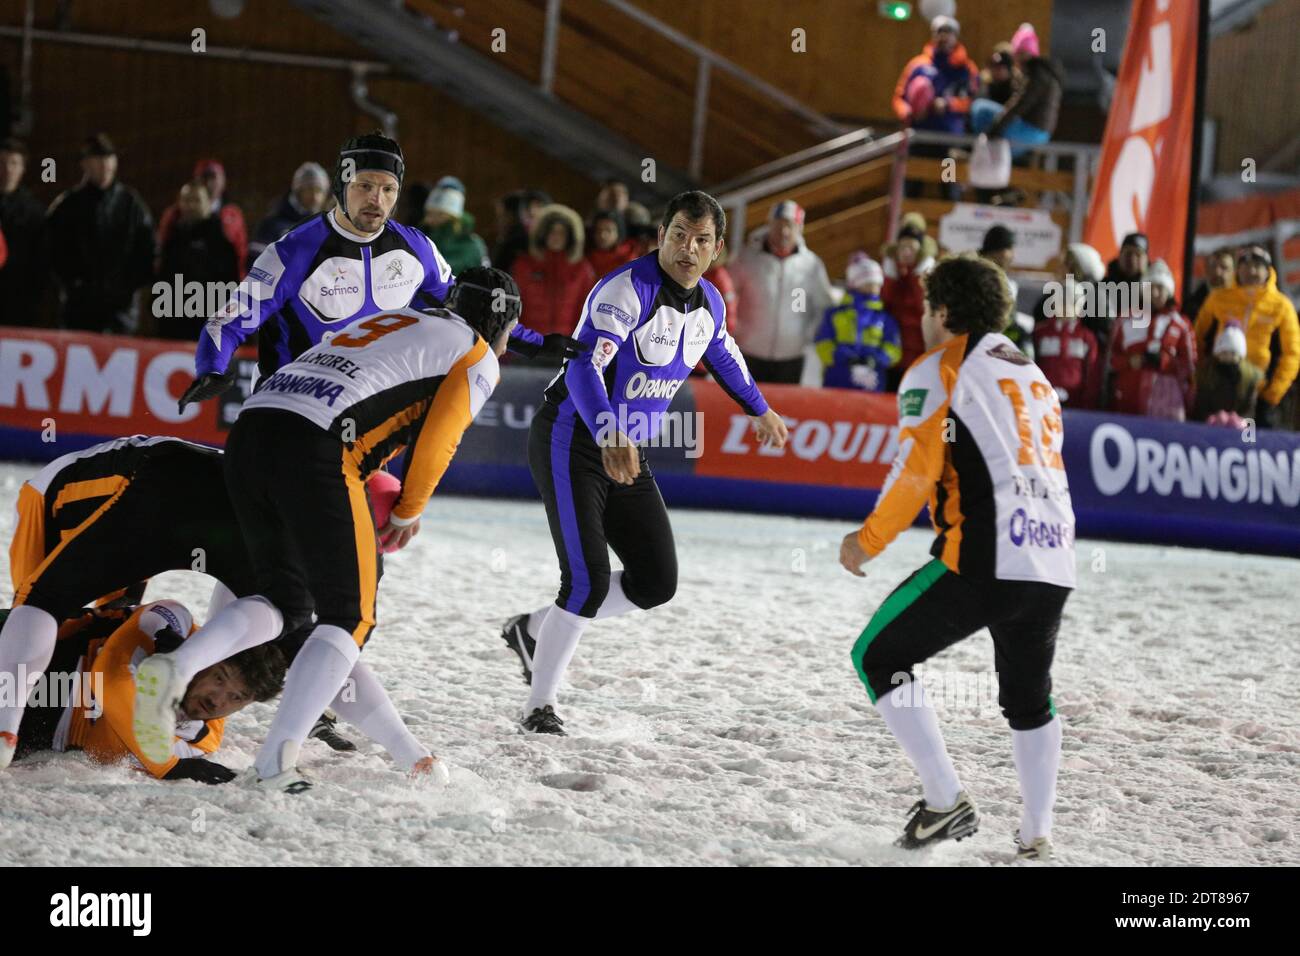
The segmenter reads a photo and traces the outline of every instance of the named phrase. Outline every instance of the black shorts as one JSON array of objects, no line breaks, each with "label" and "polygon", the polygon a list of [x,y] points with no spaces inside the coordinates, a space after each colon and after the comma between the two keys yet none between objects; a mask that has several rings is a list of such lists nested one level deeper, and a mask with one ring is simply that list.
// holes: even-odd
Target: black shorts
[{"label": "black shorts", "polygon": [[[18,731],[18,741],[14,759],[20,760],[29,754],[51,749],[58,726],[69,702],[49,693],[44,695],[44,705],[34,705],[34,692],[24,711]],[[41,679],[47,687],[69,686],[72,680],[69,676],[77,673],[83,657],[94,640],[105,636],[112,631],[100,626],[78,632],[57,641],[51,660]],[[119,619],[110,623],[113,631],[122,623]]]},{"label": "black shorts", "polygon": [[302,626],[314,605],[317,625],[334,625],[350,633],[359,646],[363,646],[374,626],[376,596],[381,564],[372,509],[360,474],[340,440],[299,415],[283,410],[258,408],[243,411],[230,432],[225,457],[227,489],[249,553],[254,581],[253,592],[268,598],[284,615],[286,634]]},{"label": "black shorts", "polygon": [[13,605],[27,605],[46,611],[60,621],[73,616],[88,603],[169,570],[198,570],[218,578],[237,594],[248,594],[253,583],[248,555],[226,492],[219,451],[170,440],[142,449],[137,467],[126,478],[126,485],[53,544],[40,566],[19,585]]},{"label": "black shorts", "polygon": [[610,579],[609,548],[613,550],[625,566],[621,584],[628,599],[644,609],[668,602],[676,592],[677,560],[671,526],[663,499],[642,450],[639,475],[631,486],[615,483],[604,470],[600,450],[575,411],[546,402],[534,418],[529,433],[529,466],[545,507],[562,574],[557,606],[583,617],[593,617],[607,595]]},{"label": "black shorts", "polygon": [[1000,706],[1012,729],[1031,730],[1050,722],[1055,712],[1051,697],[1051,665],[1062,612],[1071,590],[1046,583],[971,579],[955,574],[936,558],[915,572],[891,593],[870,620],[852,649],[853,663],[873,702],[913,679],[913,667],[986,626],[993,637]]}]

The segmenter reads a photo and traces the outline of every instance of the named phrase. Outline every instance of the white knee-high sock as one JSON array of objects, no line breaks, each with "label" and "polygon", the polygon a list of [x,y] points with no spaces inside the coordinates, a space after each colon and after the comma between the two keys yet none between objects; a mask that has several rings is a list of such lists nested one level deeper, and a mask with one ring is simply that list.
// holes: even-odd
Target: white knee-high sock
[{"label": "white knee-high sock", "polygon": [[926,803],[933,809],[945,809],[954,805],[962,789],[958,776],[947,751],[934,709],[927,700],[921,683],[914,680],[877,699],[876,708],[916,769],[921,779]]},{"label": "white knee-high sock", "polygon": [[201,628],[187,638],[172,656],[179,674],[187,683],[205,668],[216,664],[242,651],[267,642],[278,636],[283,626],[282,614],[270,602],[259,596],[251,596],[232,601],[224,606]]},{"label": "white knee-high sock", "polygon": [[430,751],[413,736],[402,720],[383,687],[364,661],[358,659],[340,691],[330,706],[342,719],[382,746],[403,769],[409,769],[419,760],[431,755]]},{"label": "white knee-high sock", "polygon": [[536,638],[537,645],[533,660],[533,672],[530,695],[525,708],[526,713],[549,704],[554,705],[559,684],[589,620],[554,605],[548,611],[541,631]]},{"label": "white knee-high sock", "polygon": [[254,765],[260,778],[265,779],[291,768],[281,765],[286,743],[293,743],[292,753],[296,755],[320,714],[339,693],[346,679],[356,664],[360,650],[349,633],[334,625],[318,625],[313,630],[289,669],[282,698],[265,741],[258,754]]},{"label": "white knee-high sock", "polygon": [[34,607],[21,605],[12,609],[0,633],[0,674],[9,675],[8,682],[14,696],[0,695],[0,732],[17,733],[21,722],[28,694],[31,688],[47,668],[55,650],[58,624],[53,615]]},{"label": "white knee-high sock", "polygon": [[[597,610],[595,619],[604,619],[641,609],[626,596],[622,585],[623,571],[616,571],[611,574],[609,589],[605,599]],[[528,633],[536,640],[541,630],[548,612],[557,605],[551,603],[531,613],[527,624]]]},{"label": "white knee-high sock", "polygon": [[1026,731],[1012,731],[1014,761],[1017,769],[1023,804],[1020,837],[1026,844],[1038,837],[1050,837],[1062,738],[1062,727],[1059,717],[1054,716],[1050,722],[1038,728]]}]

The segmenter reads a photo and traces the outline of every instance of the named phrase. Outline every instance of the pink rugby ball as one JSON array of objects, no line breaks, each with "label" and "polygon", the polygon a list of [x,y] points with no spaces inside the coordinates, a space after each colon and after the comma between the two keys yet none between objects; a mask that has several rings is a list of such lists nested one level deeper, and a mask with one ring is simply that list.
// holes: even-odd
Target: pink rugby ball
[{"label": "pink rugby ball", "polygon": [[[401,494],[401,482],[389,472],[378,471],[367,481],[367,488],[373,510],[375,525],[377,531],[387,525],[391,512]],[[380,551],[390,553],[396,549],[381,545]]]}]

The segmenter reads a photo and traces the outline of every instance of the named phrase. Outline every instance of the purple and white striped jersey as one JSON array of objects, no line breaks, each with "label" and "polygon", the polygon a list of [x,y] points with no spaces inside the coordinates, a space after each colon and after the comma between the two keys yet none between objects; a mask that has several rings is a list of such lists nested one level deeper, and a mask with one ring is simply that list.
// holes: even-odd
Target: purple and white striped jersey
[{"label": "purple and white striped jersey", "polygon": [[633,443],[645,443],[658,434],[664,413],[683,382],[701,360],[720,386],[750,415],[763,415],[769,407],[753,380],[736,343],[727,331],[724,301],[715,286],[704,278],[692,289],[682,288],[661,269],[655,251],[613,270],[595,284],[584,303],[582,318],[572,336],[590,348],[579,357],[568,360],[546,389],[545,399],[563,411],[575,410],[595,438],[615,427],[626,431]]}]

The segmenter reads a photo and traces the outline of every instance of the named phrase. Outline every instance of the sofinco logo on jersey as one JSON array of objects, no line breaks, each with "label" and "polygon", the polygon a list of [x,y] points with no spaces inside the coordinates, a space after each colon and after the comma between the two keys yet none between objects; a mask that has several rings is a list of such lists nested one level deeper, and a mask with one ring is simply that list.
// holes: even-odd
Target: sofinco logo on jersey
[{"label": "sofinco logo on jersey", "polygon": [[624,395],[626,399],[631,400],[641,398],[671,400],[680,388],[683,380],[666,380],[652,379],[643,372],[638,371],[629,378],[625,386]]},{"label": "sofinco logo on jersey", "polygon": [[1056,549],[1072,547],[1073,541],[1073,527],[1065,523],[1051,523],[1039,521],[1029,517],[1024,509],[1018,509],[1012,514],[1009,525],[1009,534],[1012,544],[1018,547],[1027,544],[1032,547]]}]

